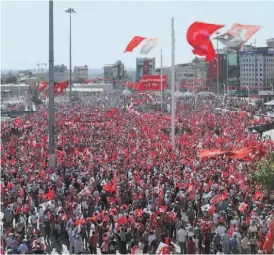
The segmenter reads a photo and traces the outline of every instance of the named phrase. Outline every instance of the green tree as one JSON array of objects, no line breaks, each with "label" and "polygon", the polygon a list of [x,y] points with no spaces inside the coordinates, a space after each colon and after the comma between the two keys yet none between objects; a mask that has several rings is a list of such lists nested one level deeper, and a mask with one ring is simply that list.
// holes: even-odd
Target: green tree
[{"label": "green tree", "polygon": [[17,82],[17,77],[15,76],[9,76],[11,77],[7,77],[5,83],[8,84],[16,84]]},{"label": "green tree", "polygon": [[273,191],[274,187],[274,152],[270,153],[263,159],[259,161],[257,167],[259,168],[253,172],[252,171],[251,178],[252,180],[257,183],[262,184],[263,187],[269,196],[271,191]]}]

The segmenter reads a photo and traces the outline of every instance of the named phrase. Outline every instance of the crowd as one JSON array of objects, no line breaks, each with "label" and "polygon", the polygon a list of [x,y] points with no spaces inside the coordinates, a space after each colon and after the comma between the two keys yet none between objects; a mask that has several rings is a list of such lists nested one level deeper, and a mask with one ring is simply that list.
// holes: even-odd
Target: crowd
[{"label": "crowd", "polygon": [[[269,122],[266,118],[254,118],[254,114],[258,109],[248,105],[245,100],[233,99],[226,103],[227,108],[239,109],[239,112],[224,112],[214,113],[214,108],[223,107],[222,99],[178,100],[176,108],[176,145],[174,150],[170,138],[170,114],[163,111],[152,109],[151,105],[160,97],[141,95],[123,96],[120,92],[99,94],[80,94],[81,101],[75,101],[71,107],[60,97],[55,105],[56,169],[48,168],[48,122],[47,103],[39,107],[35,113],[20,118],[20,120],[1,123],[2,133],[1,160],[1,194],[3,230],[1,234],[1,254],[44,253],[53,245],[66,244],[70,253],[114,254],[118,251],[122,254],[169,254],[174,253],[193,254],[226,253],[241,254],[271,253],[273,248],[266,238],[268,234],[274,228],[273,205],[260,185],[252,182],[249,173],[254,170],[261,155],[248,155],[243,160],[221,155],[210,158],[199,158],[200,149],[211,149],[232,150],[258,145],[267,153],[273,151],[274,145],[270,139],[261,140],[257,134],[249,133],[246,127]],[[136,107],[143,105],[138,114],[128,110],[131,103]],[[170,100],[170,95],[164,95],[164,104]]]}]

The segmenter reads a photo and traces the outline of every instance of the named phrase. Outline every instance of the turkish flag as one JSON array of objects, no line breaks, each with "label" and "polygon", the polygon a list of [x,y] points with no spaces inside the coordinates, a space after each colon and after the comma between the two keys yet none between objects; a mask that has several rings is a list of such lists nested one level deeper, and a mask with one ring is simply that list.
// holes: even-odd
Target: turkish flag
[{"label": "turkish flag", "polygon": [[24,123],[22,119],[18,118],[15,119],[15,124],[18,126],[22,126]]},{"label": "turkish flag", "polygon": [[187,40],[190,45],[194,48],[193,53],[197,55],[206,57],[206,61],[209,62],[213,60],[216,56],[214,48],[210,39],[210,37],[214,32],[223,27],[224,27],[224,25],[212,24],[199,22],[195,22],[188,28],[187,33]]},{"label": "turkish flag", "polygon": [[136,36],[132,38],[132,39],[127,46],[124,52],[124,53],[127,52],[132,52],[142,41],[146,39],[146,37]]}]

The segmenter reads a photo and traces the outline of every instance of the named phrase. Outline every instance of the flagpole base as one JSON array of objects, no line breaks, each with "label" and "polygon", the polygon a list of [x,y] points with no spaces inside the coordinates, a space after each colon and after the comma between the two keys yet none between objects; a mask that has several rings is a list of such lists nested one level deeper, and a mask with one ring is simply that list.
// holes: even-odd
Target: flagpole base
[{"label": "flagpole base", "polygon": [[55,161],[56,157],[55,154],[49,154],[49,169],[55,170]]}]

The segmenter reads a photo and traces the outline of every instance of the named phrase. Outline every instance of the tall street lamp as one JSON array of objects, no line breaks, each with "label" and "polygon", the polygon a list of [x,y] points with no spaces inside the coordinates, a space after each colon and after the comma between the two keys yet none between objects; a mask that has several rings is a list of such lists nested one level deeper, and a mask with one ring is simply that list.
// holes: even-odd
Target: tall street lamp
[{"label": "tall street lamp", "polygon": [[219,51],[218,44],[219,36],[220,32],[216,32],[217,38],[217,56],[216,60],[217,72],[217,95],[219,95]]},{"label": "tall street lamp", "polygon": [[54,33],[53,28],[54,30],[53,21],[53,1],[51,0],[49,2],[49,108],[48,106],[49,120],[48,124],[49,126],[49,169],[51,169],[55,170],[55,154],[54,127]]},{"label": "tall street lamp", "polygon": [[76,13],[76,12],[73,8],[69,8],[69,9],[65,11],[65,12],[69,13],[70,17],[70,28],[69,43],[69,52],[70,50],[69,54],[70,58],[69,63],[70,61],[69,65],[70,67],[68,68],[70,68],[69,72],[69,76],[70,90],[69,89],[70,93],[69,92],[70,96],[70,102],[71,104],[72,92],[72,68],[71,61],[72,63],[71,58],[71,15],[72,13]]}]

